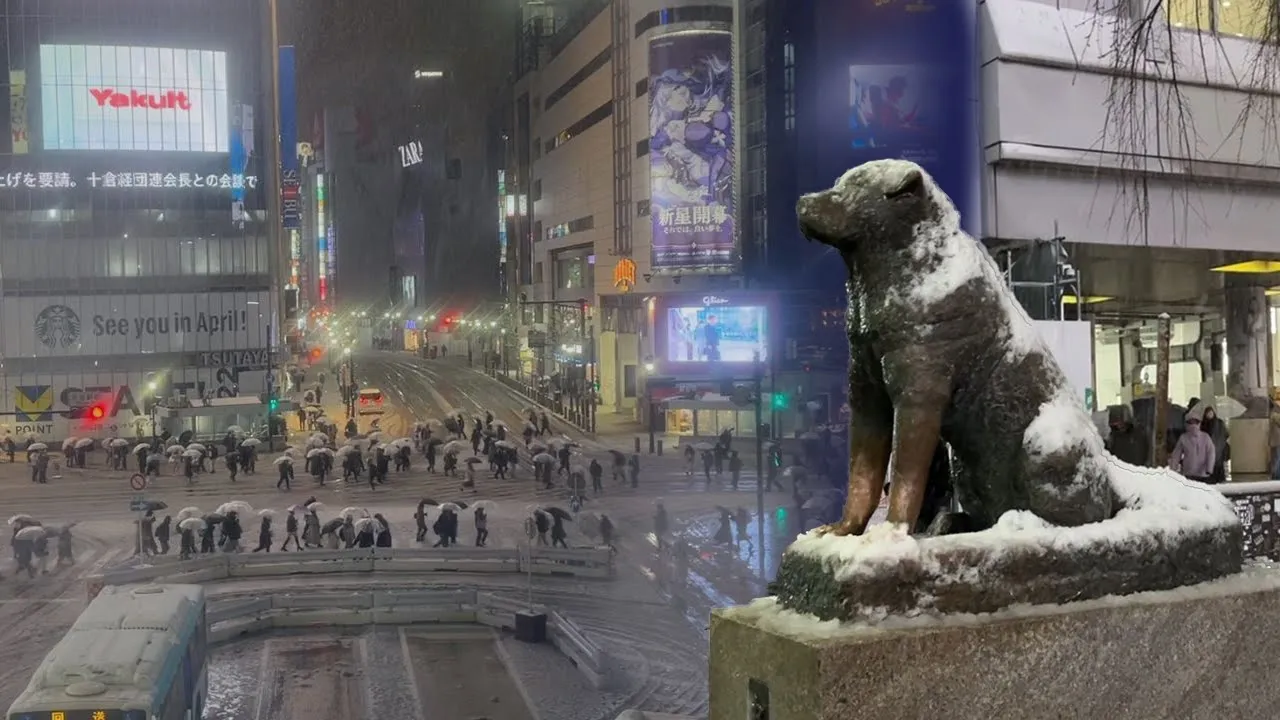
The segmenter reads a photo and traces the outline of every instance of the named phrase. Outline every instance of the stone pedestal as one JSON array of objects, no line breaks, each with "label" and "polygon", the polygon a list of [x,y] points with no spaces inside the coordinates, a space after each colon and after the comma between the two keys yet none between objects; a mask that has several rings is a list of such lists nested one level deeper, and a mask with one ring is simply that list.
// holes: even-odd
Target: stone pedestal
[{"label": "stone pedestal", "polygon": [[778,609],[773,599],[717,611],[712,616],[710,648],[710,720],[742,720],[759,716],[771,720],[856,720],[860,718],[947,718],[951,720],[1102,718],[1109,720],[1172,720],[1271,717],[1280,701],[1280,570],[1253,570],[1221,580],[1192,587],[1051,606],[1012,609],[985,616],[889,618],[875,626],[842,624]]},{"label": "stone pedestal", "polygon": [[515,636],[518,640],[528,643],[542,643],[546,641],[547,635],[547,613],[528,611],[518,611],[515,615]]}]

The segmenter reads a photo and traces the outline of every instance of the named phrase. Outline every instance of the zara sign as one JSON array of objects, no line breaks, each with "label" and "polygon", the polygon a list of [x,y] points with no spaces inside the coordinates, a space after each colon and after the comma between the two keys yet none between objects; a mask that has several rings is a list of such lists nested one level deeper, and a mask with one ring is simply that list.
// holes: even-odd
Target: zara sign
[{"label": "zara sign", "polygon": [[419,164],[423,162],[423,144],[419,141],[413,141],[407,144],[399,146],[399,150],[402,167],[407,168]]}]

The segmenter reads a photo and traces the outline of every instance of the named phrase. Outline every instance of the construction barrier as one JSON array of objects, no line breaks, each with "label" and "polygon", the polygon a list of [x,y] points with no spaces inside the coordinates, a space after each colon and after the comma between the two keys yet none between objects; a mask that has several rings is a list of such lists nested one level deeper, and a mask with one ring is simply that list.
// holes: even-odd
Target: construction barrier
[{"label": "construction barrier", "polygon": [[[528,604],[491,593],[469,589],[449,588],[434,590],[407,589],[311,590],[303,592],[273,592],[265,597],[259,592],[235,593],[211,598],[207,612],[209,643],[219,643],[235,640],[248,635],[275,629],[383,624],[390,625],[408,625],[426,623],[474,623],[501,629],[513,629],[515,613],[530,609]],[[609,681],[607,657],[602,648],[564,614],[535,605],[533,609],[547,614],[548,631],[552,644],[571,661],[594,687],[604,687]]]}]

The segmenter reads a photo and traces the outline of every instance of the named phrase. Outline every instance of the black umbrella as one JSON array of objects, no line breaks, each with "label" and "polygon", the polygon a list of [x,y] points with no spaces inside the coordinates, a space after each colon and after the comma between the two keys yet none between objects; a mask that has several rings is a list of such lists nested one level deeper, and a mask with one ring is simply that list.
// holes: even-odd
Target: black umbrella
[{"label": "black umbrella", "polygon": [[217,513],[211,513],[203,516],[202,520],[208,525],[220,524],[225,520],[225,516]]},{"label": "black umbrella", "polygon": [[623,452],[615,449],[610,449],[609,453],[614,457],[615,461],[621,461],[625,460],[625,456]]},{"label": "black umbrella", "polygon": [[561,508],[553,506],[542,508],[539,510],[542,511],[561,521],[571,521],[573,518],[572,514]]},{"label": "black umbrella", "polygon": [[327,533],[331,534],[334,533],[345,524],[345,520],[342,518],[336,518],[331,520],[323,525],[321,530],[322,534]]},{"label": "black umbrella", "polygon": [[438,446],[444,444],[445,441],[443,439],[436,437],[431,437],[427,442],[428,445],[433,446]]}]

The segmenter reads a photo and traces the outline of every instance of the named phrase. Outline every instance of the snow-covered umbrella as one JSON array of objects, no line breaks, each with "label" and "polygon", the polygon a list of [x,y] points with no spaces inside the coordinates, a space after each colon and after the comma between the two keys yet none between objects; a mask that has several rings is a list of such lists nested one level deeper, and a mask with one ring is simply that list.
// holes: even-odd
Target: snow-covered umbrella
[{"label": "snow-covered umbrella", "polygon": [[177,455],[183,453],[186,449],[181,445],[175,444],[167,447],[165,450],[166,453],[172,455]]},{"label": "snow-covered umbrella", "polygon": [[278,466],[283,465],[293,465],[293,459],[288,455],[282,455],[274,460],[274,464]]},{"label": "snow-covered umbrella", "polygon": [[43,527],[39,526],[28,526],[18,531],[14,536],[16,540],[33,541],[41,539],[45,537],[45,531]]},{"label": "snow-covered umbrella", "polygon": [[203,530],[206,524],[204,520],[198,517],[192,517],[181,520],[178,524],[179,529],[183,531],[194,532],[199,532]]},{"label": "snow-covered umbrella", "polygon": [[304,408],[305,412],[314,414],[318,414],[322,412],[322,408],[316,405],[309,405]]},{"label": "snow-covered umbrella", "polygon": [[535,441],[529,445],[529,450],[535,454],[540,453],[545,453],[548,448],[546,444],[539,442]]},{"label": "snow-covered umbrella", "polygon": [[549,515],[562,521],[569,521],[573,520],[572,514],[561,508],[554,506],[549,506],[545,507],[539,508],[540,511]]},{"label": "snow-covered umbrella", "polygon": [[336,455],[340,457],[345,457],[352,454],[357,454],[361,451],[359,447],[351,445],[344,445],[336,450]]},{"label": "snow-covered umbrella", "polygon": [[193,506],[189,506],[181,509],[177,514],[177,519],[179,523],[189,518],[199,518],[202,514],[201,510],[197,507]]},{"label": "snow-covered umbrella", "polygon": [[27,452],[42,452],[47,450],[48,446],[44,443],[33,443],[27,447]]},{"label": "snow-covered umbrella", "polygon": [[80,438],[74,437],[69,437],[64,440],[62,444],[62,448],[64,451],[73,448]]},{"label": "snow-covered umbrella", "polygon": [[509,450],[514,450],[517,446],[513,443],[509,441],[499,441],[495,443],[497,447]]},{"label": "snow-covered umbrella", "polygon": [[553,464],[557,461],[554,456],[547,453],[538,453],[532,458],[534,463],[541,464]]},{"label": "snow-covered umbrella", "polygon": [[367,439],[371,442],[382,442],[384,438],[383,432],[376,431],[368,434]]},{"label": "snow-covered umbrella", "polygon": [[458,503],[450,502],[446,502],[438,506],[442,512],[446,510],[454,512],[458,512],[462,509]]},{"label": "snow-covered umbrella", "polygon": [[314,419],[314,423],[319,426],[327,426],[332,424],[332,420],[323,414]]},{"label": "snow-covered umbrella", "polygon": [[144,443],[138,443],[133,449],[133,454],[139,454],[145,452],[149,452],[151,448],[150,444]]},{"label": "snow-covered umbrella", "polygon": [[490,500],[479,500],[471,503],[471,507],[475,509],[483,509],[487,512],[492,511],[496,509],[496,504]]},{"label": "snow-covered umbrella", "polygon": [[244,440],[240,443],[242,446],[251,447],[255,447],[261,444],[261,440],[255,437],[251,437]]},{"label": "snow-covered umbrella", "polygon": [[187,450],[195,450],[202,453],[207,450],[206,446],[200,443],[193,442],[187,445]]},{"label": "snow-covered umbrella", "polygon": [[351,506],[353,507],[344,507],[338,515],[345,518],[348,517],[354,518],[361,517],[368,517],[369,513],[365,509]]},{"label": "snow-covered umbrella", "polygon": [[495,420],[493,424],[495,427],[508,428],[507,423],[501,420]]},{"label": "snow-covered umbrella", "polygon": [[327,445],[329,441],[328,436],[322,433],[313,433],[308,440],[308,444],[313,447],[317,447]]},{"label": "snow-covered umbrella", "polygon": [[482,458],[473,456],[465,459],[463,462],[470,465],[480,464],[486,461]]},{"label": "snow-covered umbrella", "polygon": [[75,448],[79,449],[83,449],[88,448],[93,446],[95,441],[91,438],[81,438],[76,440]]},{"label": "snow-covered umbrella", "polygon": [[8,525],[12,527],[23,527],[41,524],[35,518],[28,514],[21,513],[13,516],[8,519]]},{"label": "snow-covered umbrella", "polygon": [[267,509],[262,509],[257,512],[257,516],[265,518],[272,518],[276,515],[276,511],[272,509],[266,508]]},{"label": "snow-covered umbrella", "polygon": [[130,442],[128,440],[121,438],[115,438],[110,441],[110,446],[114,448],[123,447],[127,446]]},{"label": "snow-covered umbrella", "polygon": [[227,428],[227,432],[234,435],[238,436],[244,434],[244,430],[240,426],[236,425],[232,425]]},{"label": "snow-covered umbrella", "polygon": [[319,448],[314,448],[308,451],[306,455],[306,459],[312,459],[314,458],[334,454],[326,448],[321,447]]},{"label": "snow-covered umbrella", "polygon": [[255,509],[248,503],[244,501],[235,500],[223,504],[217,508],[216,513],[224,515],[234,512],[240,515],[252,515]]},{"label": "snow-covered umbrella", "polygon": [[47,525],[43,526],[45,537],[52,538],[60,536],[78,524],[77,522],[71,522],[65,525]]},{"label": "snow-covered umbrella", "polygon": [[444,446],[444,453],[447,455],[457,455],[471,448],[469,444],[456,440],[448,442]]},{"label": "snow-covered umbrella", "polygon": [[353,523],[353,529],[358,533],[371,529],[373,522],[372,518],[364,517],[355,520]]},{"label": "snow-covered umbrella", "polygon": [[321,530],[322,534],[332,534],[337,532],[345,523],[345,519],[341,517],[337,517],[327,522],[323,525]]},{"label": "snow-covered umbrella", "polygon": [[193,449],[188,449],[182,452],[184,457],[195,459],[201,458],[203,454],[201,450]]},{"label": "snow-covered umbrella", "polygon": [[325,509],[324,503],[316,502],[312,502],[305,507],[310,512],[317,512],[321,511]]}]

